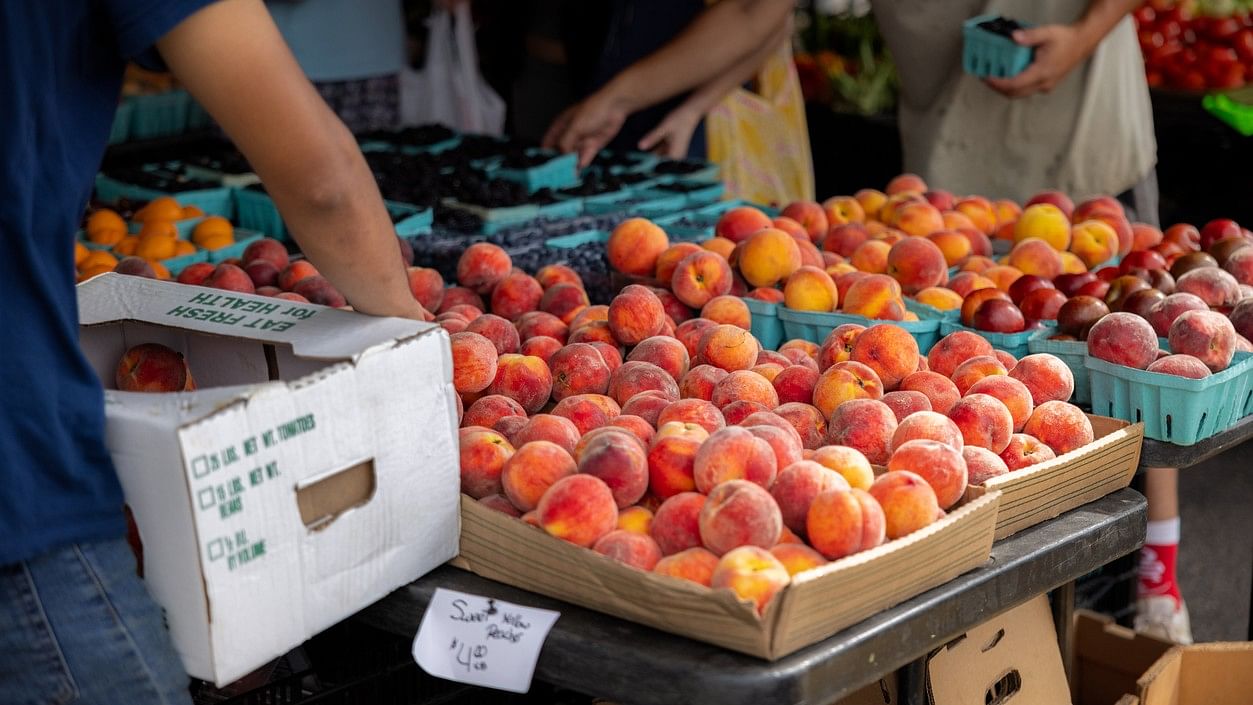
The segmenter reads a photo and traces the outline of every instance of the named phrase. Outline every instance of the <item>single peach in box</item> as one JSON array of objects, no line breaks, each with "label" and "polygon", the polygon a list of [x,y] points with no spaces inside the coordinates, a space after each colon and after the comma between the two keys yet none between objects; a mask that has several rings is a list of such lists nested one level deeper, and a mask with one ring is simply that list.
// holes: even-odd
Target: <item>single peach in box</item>
[{"label": "single peach in box", "polygon": [[[973,446],[963,448],[962,454],[966,464],[968,481],[970,485],[983,485],[990,479],[1008,473],[1009,469],[1005,461],[999,456],[984,448]],[[1013,439],[1011,436],[1011,443],[1004,452],[1008,452],[1013,443]]]},{"label": "single peach in box", "polygon": [[765,228],[771,227],[771,218],[758,209],[750,206],[740,206],[727,211],[720,216],[715,226],[715,236],[725,238],[735,243],[743,242],[751,235]]},{"label": "single peach in box", "polygon": [[830,415],[829,426],[829,443],[851,447],[861,452],[872,464],[886,464],[890,455],[891,440],[897,426],[895,416],[887,405],[876,399],[853,399],[842,404]]},{"label": "single peach in box", "polygon": [[713,402],[697,399],[684,399],[670,403],[660,414],[657,423],[658,428],[668,423],[673,422],[696,424],[710,433],[717,431],[725,426],[725,422],[717,406]]},{"label": "single peach in box", "polygon": [[1168,337],[1170,327],[1178,317],[1188,310],[1209,310],[1209,306],[1199,297],[1193,294],[1177,292],[1169,295],[1151,309],[1147,319],[1152,326],[1156,335],[1160,337]]},{"label": "single peach in box", "polygon": [[781,513],[773,497],[759,485],[746,480],[736,479],[721,483],[710,491],[698,517],[700,535],[703,545],[715,554],[722,555],[740,546],[756,546],[767,549],[776,544],[783,528]]},{"label": "single peach in box", "polygon": [[677,325],[674,337],[684,345],[688,352],[690,360],[694,361],[697,357],[699,340],[705,331],[717,325],[711,321],[700,318],[695,318]]},{"label": "single peach in box", "polygon": [[475,243],[466,248],[458,262],[457,269],[457,279],[459,284],[475,291],[480,294],[490,294],[494,287],[508,277],[513,268],[511,259],[507,252],[499,246],[488,243]]},{"label": "single peach in box", "polygon": [[860,399],[880,399],[883,394],[883,384],[874,370],[861,363],[850,360],[832,365],[818,379],[815,386],[812,403],[828,419],[841,405],[851,400]]},{"label": "single peach in box", "polygon": [[697,364],[708,364],[727,371],[747,370],[754,366],[761,347],[755,337],[749,332],[736,326],[721,324],[710,327],[703,332],[697,344],[697,353],[694,359]]},{"label": "single peach in box", "polygon": [[1038,239],[1046,243],[1055,251],[1064,251],[1069,247],[1071,236],[1071,223],[1066,214],[1056,206],[1046,203],[1039,203],[1026,207],[1016,221],[1014,228],[1014,240],[1017,244],[1028,239]]},{"label": "single peach in box", "polygon": [[833,253],[847,258],[851,256],[859,246],[871,239],[871,235],[865,226],[859,223],[849,223],[832,227],[823,241],[822,246],[824,251]]},{"label": "single peach in box", "polygon": [[985,394],[970,394],[955,403],[948,414],[961,431],[966,445],[973,445],[986,448],[998,455],[1006,446],[1014,430],[1013,418],[1009,410],[998,398]]},{"label": "single peach in box", "polygon": [[818,552],[830,560],[835,560],[882,544],[886,536],[886,518],[880,506],[873,497],[861,490],[837,488],[823,492],[813,500],[806,518],[807,532],[811,543]]},{"label": "single peach in box", "polygon": [[897,326],[886,324],[878,324],[868,328],[857,337],[851,356],[852,361],[861,363],[874,370],[886,391],[891,391],[897,388],[902,380],[917,369],[919,350],[917,342],[909,332]]},{"label": "single peach in box", "polygon": [[801,536],[806,535],[806,522],[809,515],[810,506],[818,495],[833,489],[849,489],[850,485],[841,475],[823,465],[811,460],[802,460],[789,465],[780,472],[770,490],[779,507],[784,525]]},{"label": "single peach in box", "polygon": [[536,509],[540,526],[551,535],[580,546],[591,547],[601,538],[615,529],[618,517],[612,494],[604,482],[595,477],[584,474],[574,474],[557,480],[544,494]]},{"label": "single peach in box", "polygon": [[871,319],[900,321],[905,319],[906,311],[901,295],[900,285],[889,276],[878,274],[861,277],[852,283],[843,298],[842,308],[844,312],[863,316]]},{"label": "single peach in box", "polygon": [[636,435],[627,429],[616,426],[609,425],[591,430],[582,436],[576,445],[572,456],[577,464],[581,462],[589,447],[598,443],[605,437],[610,437],[618,442],[635,448],[642,452],[646,451],[646,446]]},{"label": "single peach in box", "polygon": [[770,553],[784,566],[790,576],[794,576],[801,572],[822,566],[827,562],[823,556],[810,547],[800,543],[793,543],[781,542],[770,549]]},{"label": "single peach in box", "polygon": [[751,401],[759,403],[770,410],[779,404],[778,395],[770,381],[758,374],[745,370],[737,370],[722,378],[714,387],[711,401],[719,410],[736,401]]},{"label": "single peach in box", "polygon": [[1168,333],[1170,349],[1174,353],[1191,355],[1206,365],[1211,372],[1219,372],[1227,368],[1230,364],[1236,349],[1236,334],[1234,326],[1228,318],[1222,314],[1212,311],[1188,311],[1179,316],[1171,326]]},{"label": "single peach in box", "polygon": [[668,576],[683,579],[708,587],[711,583],[713,572],[716,568],[719,560],[717,556],[702,547],[697,546],[663,557],[656,565],[653,570],[655,574]]},{"label": "single peach in box", "polygon": [[888,263],[888,256],[892,245],[882,240],[868,240],[857,247],[849,256],[849,262],[860,271],[868,273],[882,274],[887,271]]},{"label": "single peach in box", "polygon": [[118,390],[132,392],[174,392],[195,390],[196,386],[190,370],[182,354],[166,346],[154,343],[144,343],[129,348],[120,360],[115,370],[115,385]]},{"label": "single peach in box", "polygon": [[504,465],[515,452],[515,447],[502,435],[492,430],[475,430],[460,436],[460,465],[461,491],[476,499],[480,499],[503,492],[501,476]]},{"label": "single peach in box", "polygon": [[889,471],[878,477],[868,492],[882,508],[885,521],[885,535],[887,539],[895,539],[904,537],[935,522],[941,511],[934,490],[924,478],[910,471]]},{"label": "single peach in box", "polygon": [[467,306],[472,308],[478,313],[482,313],[485,309],[485,305],[480,295],[470,289],[459,286],[455,286],[445,289],[438,313],[443,313],[456,306]]},{"label": "single peach in box", "polygon": [[[562,416],[571,420],[579,430],[582,435],[593,429],[606,425],[611,419],[619,414],[621,410],[613,400],[598,394],[579,394],[562,399],[551,411],[554,415]],[[608,407],[604,402],[608,402],[613,407]]]},{"label": "single peach in box", "polygon": [[863,453],[851,447],[836,445],[828,445],[817,449],[811,459],[829,469],[841,475],[849,484],[852,488],[868,490],[874,479],[873,469],[869,461]]},{"label": "single peach in box", "polygon": [[983,304],[991,300],[1001,300],[1012,305],[1009,295],[1004,290],[998,289],[978,289],[973,291],[964,298],[960,313],[960,322],[967,327],[974,327],[976,313]]},{"label": "single peach in box", "polygon": [[824,270],[814,267],[802,266],[789,277],[783,289],[785,306],[794,310],[828,312],[834,310],[839,302],[839,293],[835,283]]},{"label": "single peach in box", "polygon": [[1034,436],[1049,447],[1057,456],[1091,443],[1094,439],[1094,433],[1089,419],[1078,407],[1062,401],[1049,401],[1037,407],[1023,429],[1024,433]]},{"label": "single peach in box", "polygon": [[914,297],[918,302],[943,311],[959,309],[962,303],[962,297],[956,292],[948,288],[938,286],[925,288],[917,293]]},{"label": "single peach in box", "polygon": [[690,362],[688,351],[680,341],[672,337],[658,335],[646,339],[633,348],[626,358],[627,362],[634,361],[649,362],[661,368],[671,375],[676,381],[680,381],[688,372]]},{"label": "single peach in box", "polygon": [[[490,429],[502,435],[513,443],[513,439],[520,430],[529,423],[529,417],[523,416],[503,416]],[[480,427],[469,427],[460,429],[463,433],[468,430]]]},{"label": "single peach in box", "polygon": [[862,208],[868,220],[878,218],[879,210],[887,200],[887,195],[882,192],[875,189],[861,189],[854,194],[854,197]]},{"label": "single peach in box", "polygon": [[964,396],[974,384],[987,377],[1008,375],[1008,371],[1002,363],[993,355],[985,355],[972,358],[960,364],[954,372],[951,377],[959,392]]},{"label": "single peach in box", "polygon": [[628,285],[614,298],[609,307],[607,321],[611,331],[619,342],[625,345],[634,345],[660,332],[665,323],[665,312],[660,300],[649,288],[639,285]]},{"label": "single peach in box", "polygon": [[[972,254],[972,243],[967,237],[954,230],[939,230],[927,236],[927,240],[934,244],[941,253],[947,266],[955,266],[963,261]],[[891,261],[889,261],[889,270],[891,267]]]},{"label": "single peach in box", "polygon": [[961,450],[949,444],[929,439],[917,439],[903,443],[895,449],[887,465],[888,471],[910,471],[925,479],[935,492],[937,501],[941,509],[947,509],[958,503],[964,494],[967,484],[967,466]]},{"label": "single peach in box", "polygon": [[1088,269],[1094,268],[1112,258],[1119,250],[1119,238],[1114,229],[1104,222],[1099,220],[1088,220],[1077,223],[1072,229],[1072,240],[1069,247],[1071,253],[1075,254]]},{"label": "single peach in box", "polygon": [[750,430],[736,426],[729,426],[712,434],[698,451],[693,464],[693,472],[697,489],[707,494],[720,484],[732,480],[746,480],[767,488],[773,483],[778,470],[775,452],[768,442],[754,435]]},{"label": "single peach in box", "polygon": [[514,399],[529,413],[536,413],[547,403],[551,395],[553,380],[547,365],[538,357],[515,354],[505,354],[498,357],[496,377],[486,391],[490,394],[499,394]]},{"label": "single peach in box", "polygon": [[773,412],[793,426],[801,440],[802,447],[811,450],[819,448],[825,441],[827,430],[826,419],[817,408],[806,402],[789,402],[781,404]]},{"label": "single peach in box", "polygon": [[576,316],[589,305],[589,300],[583,288],[574,284],[558,283],[545,290],[539,304],[539,309],[555,316],[574,329],[573,323]]},{"label": "single peach in box", "polygon": [[665,232],[649,220],[642,218],[631,218],[624,221],[614,228],[606,245],[606,252],[609,264],[622,273],[637,276],[650,276],[654,274],[658,257],[670,246]]},{"label": "single peach in box", "polygon": [[739,249],[738,260],[739,270],[747,282],[754,287],[768,287],[786,279],[802,265],[800,248],[797,244],[797,240],[780,230],[768,227],[749,236]]},{"label": "single peach in box", "polygon": [[972,271],[963,271],[951,278],[946,287],[958,295],[963,298],[972,292],[978,289],[991,288],[996,288],[996,283],[990,279]]},{"label": "single peach in box", "polygon": [[834,364],[851,360],[854,347],[857,339],[864,330],[865,326],[850,323],[837,326],[827,337],[817,354],[818,369],[824,371]]},{"label": "single peach in box", "polygon": [[1056,455],[1052,449],[1033,436],[1022,433],[1015,433],[1006,447],[998,456],[1004,462],[1008,471],[1013,471],[1046,461],[1054,459]]},{"label": "single peach in box", "polygon": [[807,231],[804,226],[794,219],[784,216],[779,216],[771,219],[771,228],[781,230],[797,241],[812,242]]},{"label": "single peach in box", "polygon": [[989,200],[980,196],[968,196],[955,201],[954,210],[968,217],[976,229],[985,234],[990,234],[995,231],[998,221],[997,209]]},{"label": "single peach in box", "polygon": [[886,273],[896,279],[905,294],[914,294],[928,287],[938,286],[947,279],[947,263],[944,254],[936,244],[930,240],[922,237],[914,237],[901,240],[890,248],[887,259]]},{"label": "single peach in box", "polygon": [[891,440],[890,448],[893,453],[906,443],[916,440],[929,440],[939,442],[959,451],[963,448],[964,442],[961,431],[953,421],[944,415],[933,411],[920,411],[910,415],[899,422]]},{"label": "single peach in box", "polygon": [[[514,506],[523,511],[529,511],[536,508],[549,488],[559,480],[575,474],[576,466],[573,458],[562,447],[547,441],[534,441],[518,448],[504,464],[501,474],[501,481],[504,492]],[[613,517],[616,522],[616,509]]]},{"label": "single peach in box", "polygon": [[889,182],[885,190],[888,195],[893,195],[901,193],[910,192],[922,194],[928,190],[926,182],[918,175],[911,173],[903,173],[892,178]]},{"label": "single peach in box", "polygon": [[861,204],[855,197],[845,196],[835,196],[825,200],[822,205],[829,227],[850,223],[860,223],[866,221],[866,214]]},{"label": "single peach in box", "polygon": [[700,316],[719,324],[734,325],[747,330],[751,329],[751,313],[743,300],[739,297],[725,295],[712,298],[701,310]]},{"label": "single peach in box", "polygon": [[459,332],[450,336],[450,342],[454,368],[453,377],[454,387],[458,393],[480,392],[487,388],[495,378],[497,370],[497,350],[493,343],[483,336],[473,332]]},{"label": "single peach in box", "polygon": [[786,300],[783,291],[776,288],[759,288],[750,291],[746,297],[769,303],[782,303]]},{"label": "single peach in box", "polygon": [[1073,371],[1059,358],[1046,352],[1024,356],[1010,371],[1008,376],[1021,382],[1029,391],[1033,404],[1037,406],[1048,401],[1068,401],[1073,394],[1074,386]]},{"label": "single peach in box", "polygon": [[516,401],[503,395],[487,395],[478,399],[466,409],[462,421],[462,426],[481,426],[485,428],[491,428],[502,418],[508,416],[520,416],[525,418],[527,414],[525,409]]}]

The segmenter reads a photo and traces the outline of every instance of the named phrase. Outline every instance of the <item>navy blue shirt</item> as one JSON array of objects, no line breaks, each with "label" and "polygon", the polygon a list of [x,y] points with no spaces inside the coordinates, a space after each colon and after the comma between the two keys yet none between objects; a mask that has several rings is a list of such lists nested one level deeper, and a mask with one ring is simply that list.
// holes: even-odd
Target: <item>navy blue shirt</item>
[{"label": "navy blue shirt", "polygon": [[121,492],[104,440],[103,398],[100,383],[79,348],[73,242],[108,137],[126,60],[148,54],[156,40],[210,0],[0,0],[0,303],[0,565],[27,559],[67,543],[119,537],[124,533]]}]

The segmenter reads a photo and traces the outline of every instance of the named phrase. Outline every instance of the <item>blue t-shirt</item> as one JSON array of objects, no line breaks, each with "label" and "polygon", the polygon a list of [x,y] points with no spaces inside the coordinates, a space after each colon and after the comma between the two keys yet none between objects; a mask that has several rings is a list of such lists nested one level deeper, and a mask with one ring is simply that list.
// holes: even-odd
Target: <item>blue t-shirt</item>
[{"label": "blue t-shirt", "polygon": [[108,137],[126,60],[149,53],[155,41],[210,0],[5,0],[0,3],[0,233],[0,443],[0,565],[21,561],[67,543],[119,537],[124,533],[121,492],[104,440],[103,398],[100,383],[79,347],[73,242]]}]

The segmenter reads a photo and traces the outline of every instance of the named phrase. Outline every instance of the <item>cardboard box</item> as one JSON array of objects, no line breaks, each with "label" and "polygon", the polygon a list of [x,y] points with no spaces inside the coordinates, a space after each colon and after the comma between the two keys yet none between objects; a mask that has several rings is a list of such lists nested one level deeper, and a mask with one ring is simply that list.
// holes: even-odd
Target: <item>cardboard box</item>
[{"label": "cardboard box", "polygon": [[1080,609],[1076,614],[1074,633],[1074,662],[1071,677],[1072,695],[1075,705],[1115,705],[1124,695],[1138,693],[1137,680],[1164,654],[1174,645],[1168,641],[1135,632],[1114,622],[1111,617]]},{"label": "cardboard box", "polygon": [[840,630],[985,563],[990,553],[999,493],[971,487],[963,503],[938,522],[908,536],[799,574],[759,615],[750,603],[740,601],[730,590],[713,590],[684,580],[644,572],[554,538],[544,532],[462,496],[461,552],[455,564],[488,578],[666,631],[759,657],[773,660],[828,637]]},{"label": "cardboard box", "polygon": [[1001,492],[995,539],[999,540],[1090,502],[1129,485],[1138,467],[1144,428],[1143,423],[1130,424],[1125,421],[1106,417],[1089,415],[1095,438],[1094,442],[1051,460],[994,478],[985,483],[986,489]]},{"label": "cardboard box", "polygon": [[110,391],[118,361],[129,347],[142,342],[160,342],[184,353],[201,391],[170,394],[105,392],[107,442],[144,544],[144,575],[148,589],[165,611],[173,640],[189,674],[221,685],[236,679],[451,558],[457,549],[459,480],[456,413],[448,337],[440,328],[407,320],[370,317],[334,309],[109,273],[79,285],[80,339],[89,360]]},{"label": "cardboard box", "polygon": [[[1174,647],[1158,660],[1138,681],[1139,705],[1247,705],[1253,701],[1253,642],[1211,643]],[[1137,700],[1129,698],[1124,705],[1135,705]]]},{"label": "cardboard box", "polygon": [[1070,698],[1051,612],[1047,597],[1041,595],[1015,608],[1002,613],[967,632],[936,651],[928,660],[927,669],[928,700],[931,705],[970,705],[976,703],[991,705],[1070,705]]}]

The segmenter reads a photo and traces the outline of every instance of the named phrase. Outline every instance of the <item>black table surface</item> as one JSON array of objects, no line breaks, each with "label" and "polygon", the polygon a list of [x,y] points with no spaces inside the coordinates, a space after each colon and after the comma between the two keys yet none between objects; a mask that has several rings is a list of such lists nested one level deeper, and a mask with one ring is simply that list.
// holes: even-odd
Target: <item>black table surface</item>
[{"label": "black table surface", "polygon": [[1126,488],[996,543],[988,564],[773,663],[666,633],[498,583],[446,565],[393,593],[356,616],[367,624],[401,636],[412,637],[436,588],[445,588],[562,612],[541,652],[534,675],[537,680],[630,705],[759,705],[763,703],[805,703],[825,705],[920,657],[994,615],[1077,578],[1141,546],[1146,530],[1146,500],[1136,491]]},{"label": "black table surface", "polygon": [[1142,467],[1167,467],[1186,468],[1196,465],[1244,443],[1253,437],[1253,414],[1243,419],[1227,430],[1189,446],[1183,446],[1145,438],[1142,447],[1140,463]]}]

